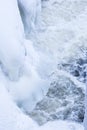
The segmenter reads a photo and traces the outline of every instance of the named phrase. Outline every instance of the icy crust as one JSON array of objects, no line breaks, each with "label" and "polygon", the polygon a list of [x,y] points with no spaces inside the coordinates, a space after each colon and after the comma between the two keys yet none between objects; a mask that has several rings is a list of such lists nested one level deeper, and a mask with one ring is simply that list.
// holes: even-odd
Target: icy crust
[{"label": "icy crust", "polygon": [[0,47],[1,45],[0,50],[0,61],[2,69],[5,74],[6,75],[10,78],[8,79],[14,80],[18,80],[18,79],[20,76],[21,71],[24,64],[24,59],[25,51],[23,45],[23,40],[24,34],[23,27],[17,4],[17,1],[13,0],[6,0],[8,1],[3,0],[0,5],[0,18],[1,16],[0,23]]},{"label": "icy crust", "polygon": [[18,0],[18,4],[20,12],[21,17],[24,25],[25,34],[27,38],[28,38],[31,32],[33,31],[34,35],[36,34],[36,30],[40,28],[41,24],[40,26],[41,22],[41,0],[34,0],[30,1],[26,0]]}]

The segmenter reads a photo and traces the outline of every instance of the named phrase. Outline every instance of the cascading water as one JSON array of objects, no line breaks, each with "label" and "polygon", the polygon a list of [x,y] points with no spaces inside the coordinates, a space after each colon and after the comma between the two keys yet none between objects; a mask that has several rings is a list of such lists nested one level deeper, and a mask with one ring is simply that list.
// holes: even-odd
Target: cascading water
[{"label": "cascading water", "polygon": [[[37,0],[12,0],[3,0],[0,5],[0,18],[1,16],[0,24],[1,33],[0,31],[1,40],[0,45],[1,45],[0,52],[0,101],[0,130],[37,130],[42,130],[51,129],[52,125],[52,130],[56,129],[71,130],[75,130],[79,128],[78,130],[83,130],[82,124],[74,123],[70,124],[70,120],[77,122],[83,122],[84,116],[84,101],[85,91],[87,64],[87,28],[86,24],[87,18],[87,1],[85,0],[41,0],[43,1]],[[42,125],[48,122],[48,121],[55,121],[55,122],[49,125]],[[60,120],[58,119],[67,120],[69,122],[58,121],[56,125],[55,125],[56,121],[54,120]],[[34,119],[38,124],[43,126],[39,126],[31,119]],[[61,126],[58,125],[61,123]]]},{"label": "cascading water", "polygon": [[[51,120],[65,119],[79,122],[83,122],[84,116],[84,105],[85,87],[87,58],[86,54],[87,50],[87,46],[86,44],[87,40],[86,37],[87,33],[86,31],[87,27],[85,22],[87,18],[86,14],[87,12],[87,1],[79,0],[73,0],[75,1],[67,0],[43,0],[42,3],[42,19],[45,26],[45,28],[43,31],[39,31],[33,34],[30,38],[34,41],[34,44],[39,53],[41,57],[39,57],[42,64],[40,62],[41,68],[40,70],[40,66],[37,66],[37,70],[41,77],[50,77],[49,80],[50,80],[50,84],[46,93],[42,100],[36,103],[36,105],[32,111],[30,113],[28,110],[24,109],[24,111],[28,114],[41,125]],[[35,35],[34,37],[35,39],[33,40],[33,35]]]}]

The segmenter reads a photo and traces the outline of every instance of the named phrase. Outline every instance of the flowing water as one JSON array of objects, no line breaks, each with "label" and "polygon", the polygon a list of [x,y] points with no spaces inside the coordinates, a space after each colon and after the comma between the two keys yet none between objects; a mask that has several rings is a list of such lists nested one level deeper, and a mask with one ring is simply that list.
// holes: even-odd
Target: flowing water
[{"label": "flowing water", "polygon": [[[50,70],[49,78],[50,76],[50,85],[48,90],[42,100],[38,102],[32,112],[24,111],[28,114],[36,121],[37,121],[39,125],[41,125],[51,120],[56,120],[60,119],[65,120],[71,120],[79,122],[83,122],[84,116],[84,107],[85,87],[86,81],[87,59],[87,37],[86,39],[87,33],[87,23],[86,25],[87,17],[87,0],[43,0],[42,3],[42,24],[44,27],[43,29],[38,31],[35,36],[33,41],[32,35],[31,37],[37,50],[42,50],[43,57],[45,57],[42,63],[45,69],[41,69],[41,70],[42,71],[38,71],[41,77],[42,76],[43,78],[43,73],[49,72]],[[39,68],[37,66],[37,70],[40,70],[40,65]],[[50,63],[50,67],[49,65],[48,63]],[[54,66],[54,68],[51,67]]]}]

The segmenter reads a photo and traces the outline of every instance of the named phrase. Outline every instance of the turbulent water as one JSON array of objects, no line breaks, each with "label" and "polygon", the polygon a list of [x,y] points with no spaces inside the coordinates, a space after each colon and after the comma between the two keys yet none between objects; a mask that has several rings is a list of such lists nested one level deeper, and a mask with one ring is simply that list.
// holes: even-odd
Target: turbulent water
[{"label": "turbulent water", "polygon": [[0,130],[44,130],[48,129],[52,130],[56,129],[71,130],[83,130],[83,125],[85,107],[84,102],[86,81],[87,77],[87,14],[87,0],[3,0],[0,5],[0,18],[1,16],[0,25],[0,82]]},{"label": "turbulent water", "polygon": [[[87,31],[86,32],[87,28],[86,22],[87,18],[86,14],[87,12],[87,1],[85,0],[47,0],[49,1],[43,0],[42,3],[42,21],[43,29],[38,31],[35,36],[34,41],[32,38],[33,33],[30,38],[33,40],[37,50],[41,49],[40,50],[47,55],[47,60],[49,57],[49,61],[51,61],[51,67],[53,64],[57,67],[52,68],[52,71],[49,76],[51,80],[49,88],[46,94],[42,100],[38,102],[32,112],[24,111],[28,114],[36,121],[37,121],[39,125],[41,125],[51,120],[56,120],[60,119],[67,120],[71,120],[79,122],[83,122],[84,116],[84,102],[86,78],[87,62],[87,37],[86,39]],[[41,71],[44,73],[50,69],[49,68],[46,63],[47,62],[43,62],[43,66],[45,66],[45,70]],[[44,74],[40,73],[41,77]],[[50,55],[51,53],[52,57]]]}]

